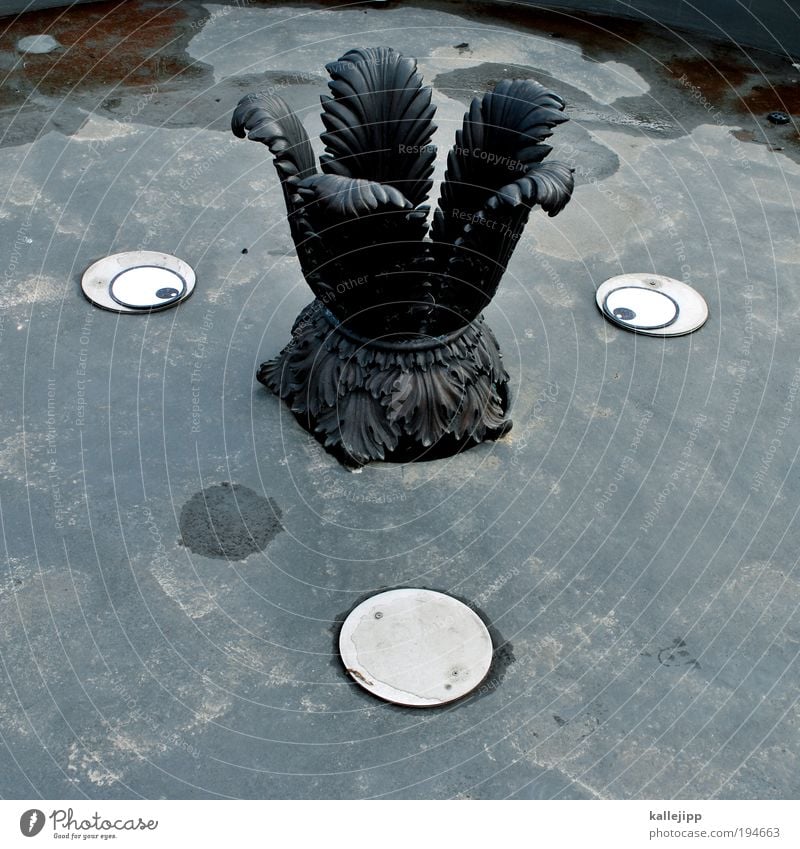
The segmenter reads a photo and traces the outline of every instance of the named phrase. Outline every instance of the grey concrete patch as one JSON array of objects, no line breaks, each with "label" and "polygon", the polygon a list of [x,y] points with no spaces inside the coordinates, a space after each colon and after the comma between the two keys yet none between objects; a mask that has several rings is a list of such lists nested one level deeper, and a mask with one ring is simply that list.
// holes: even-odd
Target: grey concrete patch
[{"label": "grey concrete patch", "polygon": [[262,497],[247,487],[224,482],[220,485],[209,487],[192,496],[181,509],[180,524],[182,543],[195,553],[210,557],[231,560],[244,560],[251,554],[264,550],[282,528],[280,521],[281,512],[273,500]]},{"label": "grey concrete patch", "polygon": [[26,36],[20,39],[17,43],[17,49],[23,53],[40,54],[49,53],[57,49],[61,46],[53,37],[46,34]]}]

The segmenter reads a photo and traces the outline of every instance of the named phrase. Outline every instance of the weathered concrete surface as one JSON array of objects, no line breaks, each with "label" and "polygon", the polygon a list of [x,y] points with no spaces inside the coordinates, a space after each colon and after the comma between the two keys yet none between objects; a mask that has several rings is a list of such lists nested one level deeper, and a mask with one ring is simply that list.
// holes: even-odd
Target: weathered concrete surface
[{"label": "weathered concrete surface", "polygon": [[[728,41],[733,41],[782,53],[800,50],[800,15],[784,0],[761,0],[744,3],[731,3],[726,0],[680,0],[673,2],[666,0],[547,0],[546,7],[560,9],[569,15],[576,10],[614,18],[620,17],[655,23],[667,28],[677,28]],[[51,8],[80,5],[94,0],[0,0],[0,16]],[[485,0],[501,8],[519,6],[535,7],[539,4],[531,0]],[[251,5],[250,0],[240,0],[239,6]],[[128,0],[116,0],[118,5]]]},{"label": "weathered concrete surface", "polygon": [[[0,151],[2,410],[0,636],[0,795],[31,797],[235,797],[797,798],[798,746],[798,392],[800,384],[797,126],[771,128],[762,114],[791,104],[799,72],[785,59],[626,28],[618,35],[556,15],[511,22],[484,12],[462,17],[454,4],[395,5],[336,11],[325,5],[235,7],[186,3],[162,20],[149,4],[129,3],[124,20],[106,19],[94,42],[68,16],[50,30],[66,51],[21,60],[12,45],[34,30],[20,24],[0,42],[6,131]],[[515,384],[514,429],[506,439],[446,461],[345,472],[254,379],[257,366],[287,342],[292,319],[309,298],[294,255],[274,172],[261,147],[233,139],[226,124],[244,91],[267,87],[287,98],[316,136],[324,63],[354,44],[393,44],[416,55],[435,91],[442,159],[469,98],[504,75],[540,77],[567,96],[572,120],[555,136],[556,157],[575,163],[579,184],[572,204],[555,220],[536,214],[489,313]],[[401,585],[446,589],[481,609],[503,651],[479,695],[442,711],[392,709],[361,692],[343,675],[333,649],[337,620],[368,592]],[[141,246],[176,252],[197,268],[198,290],[180,308],[151,316],[118,316],[93,309],[79,294],[79,274],[100,255]],[[712,316],[700,333],[670,341],[638,337],[607,325],[594,307],[595,286],[613,274],[648,269],[687,280],[706,296]],[[200,548],[184,535],[181,513],[226,482],[267,500],[255,551]],[[235,508],[213,498],[208,519],[214,535],[242,532]],[[115,27],[141,29],[116,77],[109,50]]]}]

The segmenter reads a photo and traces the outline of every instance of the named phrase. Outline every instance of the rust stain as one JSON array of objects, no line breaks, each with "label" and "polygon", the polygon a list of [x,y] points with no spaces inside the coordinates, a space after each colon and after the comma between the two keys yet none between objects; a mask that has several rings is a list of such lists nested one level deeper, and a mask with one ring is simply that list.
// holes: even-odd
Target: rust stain
[{"label": "rust stain", "polygon": [[[737,112],[751,114],[759,118],[772,111],[784,111],[790,114],[800,114],[800,86],[796,83],[770,83],[764,80],[764,70],[734,56],[716,54],[709,58],[701,57],[673,57],[665,66],[667,72],[676,81],[687,84],[699,92],[711,103],[725,107]],[[754,140],[742,137],[742,141]]]},{"label": "rust stain", "polygon": [[800,84],[795,84],[757,85],[753,86],[750,91],[742,96],[739,105],[740,111],[748,111],[757,115],[764,114],[774,111],[781,111],[800,116]]},{"label": "rust stain", "polygon": [[716,55],[708,58],[700,56],[692,57],[674,57],[665,66],[667,73],[678,80],[685,79],[692,86],[697,87],[710,102],[718,103],[727,96],[735,93],[736,89],[744,84],[754,70],[732,56]]},{"label": "rust stain", "polygon": [[16,53],[16,42],[22,35],[48,33],[64,47],[49,54],[16,54],[19,59],[6,84],[17,90],[36,90],[47,95],[65,95],[77,86],[150,85],[178,77],[199,75],[185,54],[182,41],[183,26],[190,21],[190,13],[179,4],[161,7],[138,0],[113,0],[70,9],[55,9],[26,13],[0,34],[0,50]]},{"label": "rust stain", "polygon": [[368,686],[374,686],[374,682],[368,680],[360,671],[351,668],[347,668],[346,671],[348,673],[354,678],[360,681],[364,684]]}]

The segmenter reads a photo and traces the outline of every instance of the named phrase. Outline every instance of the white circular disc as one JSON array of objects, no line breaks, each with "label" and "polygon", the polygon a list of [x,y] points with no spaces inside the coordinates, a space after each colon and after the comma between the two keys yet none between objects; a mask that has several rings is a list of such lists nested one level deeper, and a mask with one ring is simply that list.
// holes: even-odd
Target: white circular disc
[{"label": "white circular disc", "polygon": [[81,283],[82,290],[87,299],[100,308],[121,313],[133,313],[150,312],[166,309],[188,298],[194,290],[196,279],[193,269],[183,260],[165,253],[153,251],[131,251],[112,255],[95,262],[84,272]]},{"label": "white circular disc", "polygon": [[492,639],[484,623],[468,606],[446,594],[425,589],[397,589],[374,595],[354,608],[343,623],[339,638],[339,648],[346,670],[358,684],[379,698],[401,705],[417,707],[438,706],[463,697],[478,686],[489,672],[493,651]]},{"label": "white circular disc", "polygon": [[679,308],[674,300],[655,289],[646,289],[639,287],[625,286],[611,291],[605,299],[604,310],[612,315],[622,325],[630,324],[637,329],[660,329],[673,323],[679,315]]},{"label": "white circular disc", "polygon": [[688,284],[662,275],[638,273],[616,276],[604,282],[597,290],[596,302],[603,315],[617,325],[641,334],[656,336],[678,336],[692,332],[702,326],[708,318],[708,307],[702,296]]},{"label": "white circular disc", "polygon": [[139,309],[148,309],[169,304],[180,298],[186,288],[184,280],[172,270],[155,266],[138,266],[123,271],[115,277],[110,286],[110,295],[122,305]]}]

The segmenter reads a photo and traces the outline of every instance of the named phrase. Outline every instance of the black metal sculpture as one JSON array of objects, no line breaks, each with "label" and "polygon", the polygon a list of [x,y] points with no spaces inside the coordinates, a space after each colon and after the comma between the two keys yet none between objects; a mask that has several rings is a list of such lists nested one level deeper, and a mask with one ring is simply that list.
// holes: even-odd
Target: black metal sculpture
[{"label": "black metal sculpture", "polygon": [[434,130],[430,88],[423,85],[414,60],[384,47],[352,50],[328,67],[332,96],[322,96],[325,152],[319,174],[305,128],[280,97],[255,93],[241,99],[231,121],[233,133],[268,145],[284,191],[291,232],[305,277],[316,298],[295,321],[290,344],[259,369],[258,380],[286,401],[302,425],[349,467],[377,460],[405,461],[446,455],[508,432],[508,378],[495,337],[480,315],[494,295],[532,207],[538,204],[553,217],[567,204],[573,189],[572,168],[544,160],[552,149],[543,142],[565,118],[563,99],[530,80],[502,80],[493,91],[473,100],[449,156],[439,204],[428,233],[428,207],[423,204],[431,187],[436,148],[430,143]]}]

